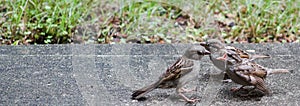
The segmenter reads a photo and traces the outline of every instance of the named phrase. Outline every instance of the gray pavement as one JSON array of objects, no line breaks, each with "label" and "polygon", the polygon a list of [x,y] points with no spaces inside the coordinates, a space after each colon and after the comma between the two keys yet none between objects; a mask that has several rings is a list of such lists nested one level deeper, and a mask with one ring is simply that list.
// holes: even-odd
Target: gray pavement
[{"label": "gray pavement", "polygon": [[180,98],[175,93],[175,89],[164,90],[166,89],[158,89],[153,91],[146,95],[144,101],[131,100],[130,97],[132,91],[151,83],[157,80],[158,76],[179,57],[190,44],[170,44],[163,45],[153,44],[149,45],[129,44],[101,45],[52,45],[8,46],[0,46],[0,105],[79,105],[102,106],[131,106],[150,105],[159,106],[163,105],[168,106],[196,105],[203,106],[211,105],[215,106],[222,105],[249,105],[253,106],[262,105],[276,105],[280,106],[284,105],[295,106],[300,105],[300,72],[299,68],[300,64],[300,44],[296,43],[292,44],[236,44],[232,45],[243,49],[254,50],[258,53],[271,55],[273,58],[257,60],[256,62],[264,66],[271,68],[285,68],[293,70],[293,73],[272,75],[267,78],[267,84],[273,95],[260,97],[240,97],[230,91],[231,87],[240,86],[233,83],[221,83],[223,75],[212,65],[207,56],[201,60],[201,68],[198,80],[190,83],[187,87],[190,88],[197,87],[197,92],[186,94],[190,97],[199,98],[202,100],[195,104],[187,104],[179,100]]}]

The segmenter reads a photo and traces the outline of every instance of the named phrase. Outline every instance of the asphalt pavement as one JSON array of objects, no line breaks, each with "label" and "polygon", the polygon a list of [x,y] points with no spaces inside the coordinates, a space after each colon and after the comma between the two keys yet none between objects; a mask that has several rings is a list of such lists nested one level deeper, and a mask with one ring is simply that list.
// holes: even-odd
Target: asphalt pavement
[{"label": "asphalt pavement", "polygon": [[0,105],[75,105],[106,106],[142,106],[146,105],[155,106],[171,106],[194,105],[205,106],[210,105],[214,106],[225,105],[236,106],[240,105],[253,106],[262,105],[295,106],[300,105],[300,69],[300,43],[274,44],[267,43],[265,44],[233,44],[232,46],[238,47],[245,50],[250,50],[260,54],[267,54],[272,57],[269,59],[262,59],[255,61],[265,67],[274,68],[286,68],[293,71],[290,73],[269,75],[266,80],[267,87],[271,90],[272,94],[268,96],[260,96],[242,97],[237,94],[230,91],[230,88],[240,86],[232,82],[226,83],[220,81],[223,79],[223,73],[214,67],[206,55],[200,62],[201,67],[198,79],[188,84],[186,88],[197,88],[197,92],[187,93],[188,97],[201,99],[196,104],[188,104],[181,101],[179,96],[175,94],[175,89],[157,89],[146,95],[144,99],[139,101],[130,99],[132,91],[151,83],[157,80],[159,75],[161,74],[181,56],[186,48],[192,44],[147,44],[143,45],[139,44],[117,44],[83,45],[40,45],[18,46],[0,46]]}]

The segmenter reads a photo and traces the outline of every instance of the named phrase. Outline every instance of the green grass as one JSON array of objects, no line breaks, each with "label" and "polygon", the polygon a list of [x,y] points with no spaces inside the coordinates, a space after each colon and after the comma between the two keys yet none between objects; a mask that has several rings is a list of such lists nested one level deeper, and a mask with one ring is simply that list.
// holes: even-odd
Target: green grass
[{"label": "green grass", "polygon": [[5,21],[0,24],[1,32],[1,44],[12,44],[16,45],[21,44],[43,44],[66,43],[70,43],[71,41],[72,34],[75,30],[77,25],[82,21],[83,21],[83,17],[87,14],[89,5],[88,2],[83,2],[80,0],[62,0],[64,1],[58,0],[6,0],[1,2],[1,7],[3,8],[0,15],[5,18],[2,19]]},{"label": "green grass", "polygon": [[[100,30],[101,33],[107,31],[114,32],[116,28],[119,30],[117,34],[112,33],[108,34],[106,33],[101,35],[98,39],[99,43],[123,43],[132,41],[135,42],[137,41],[141,43],[175,43],[179,42],[183,43],[188,42],[194,42],[201,41],[212,38],[216,38],[221,39],[228,43],[243,42],[257,43],[268,42],[299,42],[300,32],[299,25],[300,27],[300,21],[298,17],[300,17],[300,2],[295,0],[286,1],[282,0],[272,1],[274,0],[244,0],[236,1],[224,0],[226,1],[212,0],[207,2],[203,1],[193,0],[188,2],[179,0],[170,0],[167,2],[157,2],[153,1],[135,2],[136,1],[119,2],[119,11],[115,11],[114,18],[119,20],[119,24],[110,23],[106,21],[104,25],[107,30]],[[178,19],[185,16],[190,16],[184,21],[188,24],[178,25]],[[126,38],[120,37],[118,38],[118,35],[127,35]],[[115,26],[113,27],[106,27],[112,24]],[[124,39],[126,40],[113,40],[116,39]]]},{"label": "green grass", "polygon": [[299,21],[298,17],[300,16],[299,7],[299,2],[293,1],[285,2],[287,1],[280,1],[264,0],[266,1],[258,0],[252,1],[245,1],[236,3],[230,10],[239,9],[244,11],[237,11],[233,14],[238,14],[235,18],[237,26],[233,27],[231,31],[227,34],[225,38],[243,39],[247,39],[251,42],[257,42],[257,43],[270,41],[275,42],[289,42],[298,41],[299,35]]},{"label": "green grass", "polygon": [[46,1],[37,2],[33,0],[22,0],[10,1],[1,1],[0,7],[6,7],[5,11],[0,9],[0,15],[5,16],[5,21],[0,22],[1,44],[11,44],[70,43],[77,41],[84,43],[187,43],[203,41],[207,39],[215,38],[220,39],[228,43],[247,42],[251,43],[274,42],[299,42],[300,34],[300,1],[294,0],[240,0],[236,1],[232,0],[214,0],[206,1],[192,0],[188,1],[176,0],[166,0],[162,1],[148,0],[144,1],[128,0],[115,0],[89,1],[70,0],[66,2],[58,1],[45,3]]},{"label": "green grass", "polygon": [[[143,2],[134,2],[130,1],[128,2],[122,1],[124,2],[120,2],[119,10],[113,14],[114,19],[105,19],[104,25],[102,24],[104,30],[100,30],[101,33],[98,39],[99,43],[109,43],[114,42],[114,39],[121,39],[119,43],[133,42],[148,43],[174,43],[178,41],[183,42],[194,42],[198,40],[196,36],[201,35],[199,36],[204,36],[205,30],[197,28],[195,29],[193,24],[186,21],[193,18],[191,17],[180,8],[174,5],[164,2],[147,1]],[[181,24],[175,20],[181,17],[185,17],[182,25],[178,25]],[[120,24],[113,23],[117,20]],[[116,33],[114,33],[118,28],[120,30]],[[126,38],[123,38],[122,35],[126,35]],[[107,33],[112,31],[113,33]],[[105,16],[101,18],[106,18]]]}]

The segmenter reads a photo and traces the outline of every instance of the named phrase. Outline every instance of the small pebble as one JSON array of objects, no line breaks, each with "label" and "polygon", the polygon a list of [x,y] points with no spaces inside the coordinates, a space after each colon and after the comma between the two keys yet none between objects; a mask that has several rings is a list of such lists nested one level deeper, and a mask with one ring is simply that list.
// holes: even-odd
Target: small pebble
[{"label": "small pebble", "polygon": [[133,103],[138,102],[138,100],[132,100]]}]

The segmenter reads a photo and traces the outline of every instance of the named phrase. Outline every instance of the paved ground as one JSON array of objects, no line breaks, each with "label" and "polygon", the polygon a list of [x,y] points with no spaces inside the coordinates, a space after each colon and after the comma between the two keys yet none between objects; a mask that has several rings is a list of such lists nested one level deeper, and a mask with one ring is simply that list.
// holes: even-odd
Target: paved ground
[{"label": "paved ground", "polygon": [[0,105],[99,105],[97,106],[118,105],[122,106],[127,105],[133,106],[140,105],[167,105],[176,105],[180,106],[185,105],[198,105],[200,106],[213,105],[288,105],[293,106],[300,105],[300,72],[299,68],[300,64],[300,44],[257,44],[233,45],[245,49],[250,49],[263,54],[268,54],[273,57],[270,59],[258,60],[257,62],[267,67],[274,68],[285,68],[292,69],[293,73],[269,76],[267,79],[268,88],[273,92],[271,96],[256,97],[240,97],[236,94],[232,93],[229,89],[238,85],[231,83],[221,83],[222,76],[218,70],[213,67],[206,56],[201,62],[202,68],[199,75],[199,79],[191,83],[188,87],[197,87],[198,91],[194,93],[186,94],[190,97],[200,98],[202,100],[195,104],[189,104],[179,101],[179,97],[174,93],[174,89],[166,90],[155,90],[146,95],[146,100],[142,101],[131,100],[130,97],[132,91],[150,83],[156,80],[159,75],[178,58],[189,45],[182,44],[172,45],[148,45],[126,44],[120,45],[49,45],[27,46],[0,46]]}]

